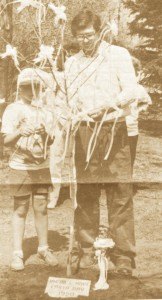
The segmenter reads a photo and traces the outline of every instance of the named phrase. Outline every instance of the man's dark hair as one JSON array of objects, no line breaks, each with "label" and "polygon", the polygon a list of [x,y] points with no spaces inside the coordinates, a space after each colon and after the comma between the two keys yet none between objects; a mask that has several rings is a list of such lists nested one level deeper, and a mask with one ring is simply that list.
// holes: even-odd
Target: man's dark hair
[{"label": "man's dark hair", "polygon": [[71,26],[71,30],[73,35],[75,36],[78,30],[81,30],[87,28],[87,27],[92,25],[97,33],[100,29],[101,25],[101,21],[99,16],[94,14],[92,11],[85,9],[83,9],[76,15],[72,21]]}]

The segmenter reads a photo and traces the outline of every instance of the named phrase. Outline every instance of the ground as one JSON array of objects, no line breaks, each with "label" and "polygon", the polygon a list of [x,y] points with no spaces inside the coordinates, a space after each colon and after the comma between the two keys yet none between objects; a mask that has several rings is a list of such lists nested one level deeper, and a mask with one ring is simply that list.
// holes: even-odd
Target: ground
[{"label": "ground", "polygon": [[[161,124],[152,125],[148,124],[141,124],[141,134],[139,140],[134,171],[135,188],[134,203],[135,230],[137,251],[136,264],[136,269],[132,279],[109,279],[110,289],[107,291],[99,291],[95,292],[91,289],[90,295],[88,299],[98,300],[117,299],[162,299],[162,237],[161,233],[162,223],[162,144],[162,137]],[[12,199],[8,196],[8,187],[5,183],[8,171],[4,164],[0,174],[1,181],[0,202],[0,229],[1,233],[0,238],[0,299],[7,300],[26,300],[51,299],[44,293],[47,281],[49,276],[62,277],[66,277],[66,263],[68,244],[68,234],[72,213],[71,204],[66,193],[67,189],[63,189],[61,199],[65,199],[58,207],[53,210],[49,211],[49,241],[50,247],[56,251],[60,264],[60,268],[56,269],[47,266],[39,260],[35,254],[37,249],[37,239],[33,223],[33,216],[31,207],[28,215],[25,234],[24,247],[26,266],[25,270],[19,273],[11,271],[8,266],[10,261],[12,246],[12,241],[11,220],[13,203]],[[86,271],[80,271],[74,278],[88,279],[92,281],[92,285],[96,282],[98,274],[98,270],[88,270]]]}]

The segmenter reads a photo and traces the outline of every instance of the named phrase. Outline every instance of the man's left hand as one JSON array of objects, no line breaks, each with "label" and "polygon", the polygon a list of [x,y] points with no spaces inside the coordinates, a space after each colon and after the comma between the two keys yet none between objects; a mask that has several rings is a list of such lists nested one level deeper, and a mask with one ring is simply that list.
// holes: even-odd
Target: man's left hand
[{"label": "man's left hand", "polygon": [[151,99],[146,90],[142,85],[139,84],[133,85],[132,86],[124,89],[118,96],[118,100],[122,107],[122,103],[124,103],[126,101],[135,100],[133,101],[138,101],[138,103],[145,103],[149,105],[151,104]]}]

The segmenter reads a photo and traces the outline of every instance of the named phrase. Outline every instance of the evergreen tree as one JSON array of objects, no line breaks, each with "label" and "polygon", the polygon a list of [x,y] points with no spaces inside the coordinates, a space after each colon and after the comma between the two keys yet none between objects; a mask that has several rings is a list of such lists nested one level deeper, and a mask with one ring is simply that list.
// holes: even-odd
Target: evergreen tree
[{"label": "evergreen tree", "polygon": [[160,98],[162,101],[162,0],[125,0],[124,3],[126,7],[130,9],[134,17],[130,24],[130,33],[133,35],[137,35],[142,38],[143,42],[134,48],[133,53],[142,63],[143,71],[144,72],[142,82],[144,84],[148,87],[150,92],[158,105],[162,105],[159,101]]}]

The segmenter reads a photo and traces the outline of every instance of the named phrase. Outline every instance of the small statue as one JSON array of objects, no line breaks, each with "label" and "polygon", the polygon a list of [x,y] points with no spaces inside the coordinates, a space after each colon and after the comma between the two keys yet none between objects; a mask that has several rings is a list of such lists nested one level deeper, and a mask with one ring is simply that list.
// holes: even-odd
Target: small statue
[{"label": "small statue", "polygon": [[108,231],[106,227],[102,226],[99,230],[99,237],[97,237],[94,243],[94,248],[96,249],[95,254],[98,260],[98,264],[100,272],[99,279],[95,285],[94,290],[105,290],[109,288],[109,284],[107,282],[108,263],[108,258],[107,260],[106,254],[107,250],[113,248],[115,244],[113,240],[112,239],[108,237]]}]

